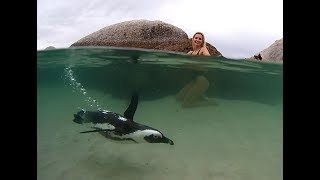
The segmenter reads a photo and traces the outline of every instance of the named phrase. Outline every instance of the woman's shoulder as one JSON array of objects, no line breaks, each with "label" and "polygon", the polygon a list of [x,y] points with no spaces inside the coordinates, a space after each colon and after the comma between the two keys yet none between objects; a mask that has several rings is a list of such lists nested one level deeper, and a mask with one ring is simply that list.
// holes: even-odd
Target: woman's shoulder
[{"label": "woman's shoulder", "polygon": [[201,47],[201,50],[200,51],[202,55],[206,55],[210,56],[210,55],[209,51],[207,47]]},{"label": "woman's shoulder", "polygon": [[201,51],[206,50],[208,50],[207,47],[203,46],[202,48],[201,46]]}]

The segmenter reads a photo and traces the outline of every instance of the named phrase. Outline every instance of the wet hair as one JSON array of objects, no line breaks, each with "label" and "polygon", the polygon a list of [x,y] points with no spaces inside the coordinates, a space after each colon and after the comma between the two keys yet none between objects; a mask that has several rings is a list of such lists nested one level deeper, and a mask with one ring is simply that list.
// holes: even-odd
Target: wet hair
[{"label": "wet hair", "polygon": [[194,46],[193,38],[194,38],[196,34],[198,34],[202,35],[202,42],[201,47],[206,47],[205,37],[203,33],[201,32],[197,32],[193,35],[192,40],[192,48],[195,49],[195,44]]}]

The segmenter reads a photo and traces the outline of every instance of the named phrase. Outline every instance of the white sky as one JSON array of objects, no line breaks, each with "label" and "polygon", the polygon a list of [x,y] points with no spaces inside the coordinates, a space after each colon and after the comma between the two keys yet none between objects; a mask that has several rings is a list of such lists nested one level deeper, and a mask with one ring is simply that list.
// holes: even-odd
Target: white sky
[{"label": "white sky", "polygon": [[159,1],[151,0],[37,0],[37,49],[43,49],[49,46],[53,46],[57,48],[69,47],[73,43],[85,36],[109,25],[129,20],[143,19],[150,20],[159,20],[171,24],[180,28],[186,32],[190,39],[195,31],[200,31],[204,33],[206,37],[206,41],[217,48],[225,57],[234,58],[241,58],[250,57],[266,48],[279,39],[283,37],[283,0],[163,0]]}]

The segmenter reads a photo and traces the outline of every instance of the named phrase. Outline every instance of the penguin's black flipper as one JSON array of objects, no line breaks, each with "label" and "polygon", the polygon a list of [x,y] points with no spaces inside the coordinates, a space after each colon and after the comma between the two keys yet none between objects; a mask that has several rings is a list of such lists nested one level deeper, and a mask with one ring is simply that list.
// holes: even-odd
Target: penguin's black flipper
[{"label": "penguin's black flipper", "polygon": [[128,119],[133,121],[133,119],[135,112],[137,108],[138,102],[138,94],[137,92],[133,92],[131,99],[130,105],[128,107],[124,113],[124,117],[126,117]]}]

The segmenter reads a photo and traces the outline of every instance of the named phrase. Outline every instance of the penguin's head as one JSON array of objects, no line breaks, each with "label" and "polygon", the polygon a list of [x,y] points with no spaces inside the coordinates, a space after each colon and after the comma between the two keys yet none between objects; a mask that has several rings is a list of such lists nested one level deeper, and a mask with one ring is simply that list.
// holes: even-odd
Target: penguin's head
[{"label": "penguin's head", "polygon": [[81,124],[85,122],[85,110],[82,109],[81,111],[77,112],[77,114],[74,114],[74,119],[72,120],[76,123]]},{"label": "penguin's head", "polygon": [[154,130],[147,130],[144,137],[145,138],[143,139],[149,143],[166,143],[172,145],[174,145],[173,141],[163,135],[160,131]]}]

